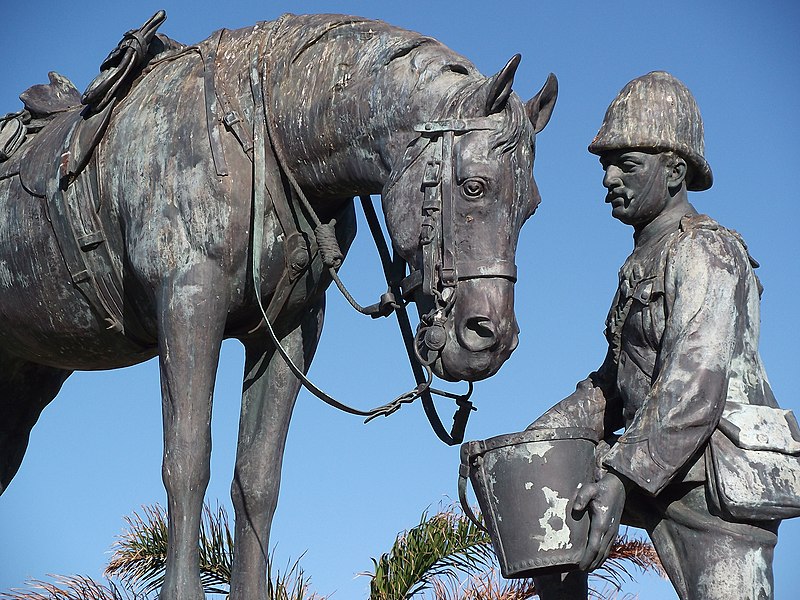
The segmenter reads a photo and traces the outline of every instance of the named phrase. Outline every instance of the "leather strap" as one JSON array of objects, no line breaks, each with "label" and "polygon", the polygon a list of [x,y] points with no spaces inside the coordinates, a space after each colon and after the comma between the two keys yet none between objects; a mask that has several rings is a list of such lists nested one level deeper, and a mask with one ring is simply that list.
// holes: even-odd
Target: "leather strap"
[{"label": "leather strap", "polygon": [[88,165],[78,174],[67,172],[71,154],[67,149],[72,144],[75,131],[73,127],[64,140],[64,151],[54,169],[58,169],[53,178],[47,196],[48,215],[62,256],[73,283],[87,299],[89,305],[107,329],[121,333],[140,346],[151,347],[157,342],[144,328],[133,313],[125,311],[125,300],[123,275],[115,265],[115,259],[101,218],[99,201],[100,193],[95,163]]},{"label": "leather strap", "polygon": [[[480,519],[476,516],[466,498],[468,480],[472,467],[470,464],[472,457],[476,450],[475,445],[483,443],[479,441],[477,442],[470,442],[462,445],[460,453],[461,461],[459,467],[458,494],[461,506],[464,513],[473,524],[481,530],[488,534],[490,533]],[[476,459],[479,463],[482,459],[479,454]]]},{"label": "leather strap", "polygon": [[217,50],[224,30],[219,30],[216,34],[215,42],[202,57],[204,70],[204,86],[207,127],[212,155],[216,170],[217,176],[228,176],[228,171],[221,138],[222,119],[219,115],[218,102],[215,88],[216,60]]},{"label": "leather strap", "polygon": [[[454,133],[451,129],[443,133],[442,140],[442,163],[440,191],[441,221],[440,247],[441,263],[438,275],[444,287],[455,287],[458,279],[456,263],[456,241],[454,233],[453,196],[453,189],[454,167],[453,163],[454,143]],[[435,277],[436,269],[430,274]]]}]

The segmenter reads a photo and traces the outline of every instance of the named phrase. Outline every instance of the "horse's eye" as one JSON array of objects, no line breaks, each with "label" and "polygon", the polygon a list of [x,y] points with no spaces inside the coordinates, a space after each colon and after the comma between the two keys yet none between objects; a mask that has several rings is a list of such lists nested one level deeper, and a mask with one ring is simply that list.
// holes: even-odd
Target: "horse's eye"
[{"label": "horse's eye", "polygon": [[462,185],[462,189],[465,196],[470,199],[477,199],[482,197],[485,192],[485,185],[483,181],[475,178],[465,180]]}]

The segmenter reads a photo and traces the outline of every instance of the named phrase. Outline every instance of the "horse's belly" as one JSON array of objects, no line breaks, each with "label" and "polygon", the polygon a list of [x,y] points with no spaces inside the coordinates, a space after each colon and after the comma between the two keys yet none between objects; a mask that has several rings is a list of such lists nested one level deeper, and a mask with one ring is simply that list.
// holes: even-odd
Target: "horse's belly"
[{"label": "horse's belly", "polygon": [[146,359],[154,354],[152,350],[144,350],[116,332],[106,330],[96,317],[85,298],[72,283],[48,219],[44,200],[28,195],[21,186],[16,176],[0,181],[0,344],[7,351],[31,361],[67,369],[103,369],[131,365]]}]

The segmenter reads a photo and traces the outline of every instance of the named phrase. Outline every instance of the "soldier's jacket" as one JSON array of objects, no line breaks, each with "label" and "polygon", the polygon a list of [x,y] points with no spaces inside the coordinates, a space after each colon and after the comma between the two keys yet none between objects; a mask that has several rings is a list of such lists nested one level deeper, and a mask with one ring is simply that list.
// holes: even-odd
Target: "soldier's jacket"
[{"label": "soldier's jacket", "polygon": [[725,401],[776,406],[758,351],[760,284],[753,270],[755,264],[739,234],[724,228],[705,215],[689,215],[682,218],[679,225],[637,246],[620,271],[619,286],[607,320],[608,355],[602,367],[579,385],[576,392],[551,409],[533,425],[592,427],[600,440],[612,440],[614,431],[625,430],[602,459],[603,466],[625,476],[654,496],[672,481],[702,481],[705,476],[703,450],[720,419]]}]

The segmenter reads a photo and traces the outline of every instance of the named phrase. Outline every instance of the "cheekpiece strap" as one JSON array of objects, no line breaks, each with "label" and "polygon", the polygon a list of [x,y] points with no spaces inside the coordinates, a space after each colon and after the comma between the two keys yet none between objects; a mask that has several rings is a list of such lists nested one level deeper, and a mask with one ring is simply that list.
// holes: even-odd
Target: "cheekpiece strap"
[{"label": "cheekpiece strap", "polygon": [[414,127],[414,131],[423,136],[437,136],[442,133],[450,131],[456,134],[461,134],[478,130],[492,130],[497,129],[498,125],[496,120],[489,117],[481,117],[483,118],[460,119],[453,119],[438,121],[431,121],[420,123]]}]

